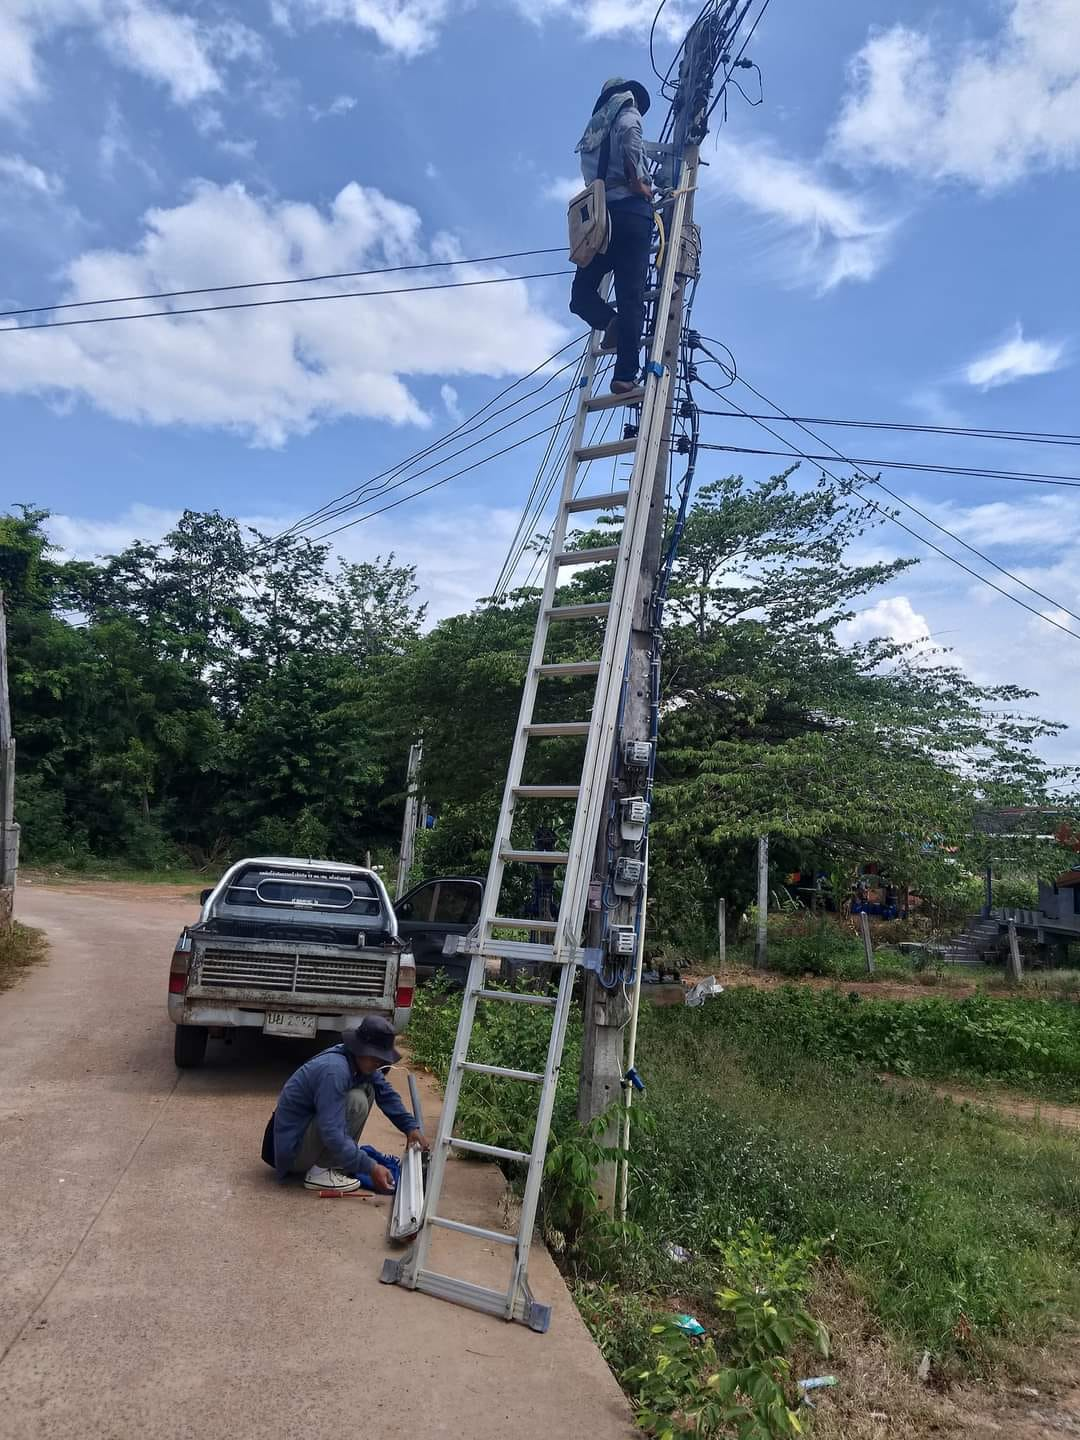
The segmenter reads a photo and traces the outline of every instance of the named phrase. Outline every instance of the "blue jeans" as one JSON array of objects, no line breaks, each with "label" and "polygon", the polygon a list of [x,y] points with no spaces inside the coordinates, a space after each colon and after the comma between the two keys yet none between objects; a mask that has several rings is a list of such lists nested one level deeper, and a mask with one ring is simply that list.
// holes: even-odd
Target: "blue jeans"
[{"label": "blue jeans", "polygon": [[[653,227],[652,212],[644,201],[633,200],[617,201],[609,207],[612,226],[611,238],[607,251],[576,272],[573,282],[569,309],[594,329],[604,331],[614,316],[618,316],[618,345],[613,379],[623,381],[636,381],[640,366],[640,350],[645,311],[644,297]],[[613,271],[616,308],[601,299],[599,289],[604,278]]]}]

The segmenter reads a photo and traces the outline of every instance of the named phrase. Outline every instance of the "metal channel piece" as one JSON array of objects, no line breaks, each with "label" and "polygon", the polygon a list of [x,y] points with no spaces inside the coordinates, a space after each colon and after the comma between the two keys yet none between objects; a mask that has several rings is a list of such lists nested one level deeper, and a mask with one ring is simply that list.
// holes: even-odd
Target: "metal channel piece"
[{"label": "metal channel piece", "polygon": [[459,1137],[449,1136],[445,1144],[454,1148],[495,1158],[518,1162],[527,1162],[530,1158],[529,1153],[467,1140]]},{"label": "metal channel piece", "polygon": [[463,1068],[466,1072],[512,1079],[536,1083],[542,1082],[544,1077],[542,1073],[526,1071],[474,1062],[463,1062]]}]

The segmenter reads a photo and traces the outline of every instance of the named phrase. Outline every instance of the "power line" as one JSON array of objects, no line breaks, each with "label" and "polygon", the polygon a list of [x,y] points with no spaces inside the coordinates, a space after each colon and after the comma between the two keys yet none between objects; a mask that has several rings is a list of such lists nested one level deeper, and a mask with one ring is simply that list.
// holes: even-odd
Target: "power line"
[{"label": "power line", "polygon": [[316,542],[328,539],[351,527],[395,508],[451,481],[544,435],[564,424],[570,423],[573,417],[566,417],[553,425],[546,427],[470,464],[458,471],[374,511],[370,512],[316,537]]},{"label": "power line", "polygon": [[568,269],[550,272],[536,272],[523,275],[489,277],[465,281],[447,282],[434,285],[289,297],[166,310],[55,321],[35,322],[23,325],[0,327],[0,334],[17,333],[44,328],[59,328],[120,322],[146,318],[175,317],[223,311],[297,304],[348,298],[368,298],[428,292],[516,282],[572,274]]},{"label": "power line", "polygon": [[[831,418],[816,416],[791,416],[791,423],[809,424],[940,435],[955,437],[997,439],[1019,443],[1049,444],[1080,446],[1080,434],[1064,432],[1030,431],[1015,429],[1000,429],[865,420]],[[744,412],[732,414],[730,418],[783,421],[789,418],[782,414]],[[702,414],[724,415],[725,412],[702,410]]]},{"label": "power line", "polygon": [[[298,520],[274,537],[274,541],[308,530],[397,487],[377,482],[397,477],[417,463],[454,441],[483,428],[500,415],[515,408],[542,391],[556,378],[578,362],[573,360],[551,374],[543,384],[494,411],[484,420],[473,424],[483,412],[510,391],[529,379],[575,343],[575,339],[525,375],[514,381],[438,441],[348,491],[344,492]],[[404,477],[399,483],[407,483],[486,439],[490,438],[570,392],[562,391],[534,409],[517,416],[514,420],[465,447],[446,456],[425,470]]]},{"label": "power line", "polygon": [[[891,512],[868,497],[851,482],[842,480],[824,464],[822,470],[849,493],[854,490],[866,504],[933,551],[987,586],[1052,626],[1079,640],[1080,635],[997,584],[907,525]],[[902,499],[873,477],[863,474],[864,483],[876,484],[886,493],[962,546],[1029,591],[1068,614],[1074,614],[1056,600],[1045,595],[996,563],[948,529]],[[786,419],[790,419],[783,409],[744,379],[738,376],[741,383],[764,403],[780,413]],[[817,441],[828,446],[841,461],[849,463],[841,452],[801,423],[791,420]],[[783,443],[792,444],[787,438],[760,420],[758,424]],[[748,413],[724,394],[725,401],[735,406],[745,418],[750,418]],[[808,457],[799,452],[803,459]]]},{"label": "power line", "polygon": [[[845,462],[855,467],[865,466],[954,475],[962,477],[1010,480],[1022,483],[1057,486],[1080,489],[1080,477],[1058,477],[1042,472],[1022,472],[904,461],[857,458],[844,456]],[[814,461],[829,459],[829,455],[815,455],[799,451],[795,452],[716,444],[707,444],[704,448],[738,453],[797,458]],[[702,411],[701,413],[724,417],[725,411]]]},{"label": "power line", "polygon": [[442,261],[421,262],[353,271],[328,273],[282,279],[235,283],[97,299],[44,304],[0,312],[0,319],[47,311],[54,312],[94,306],[118,304],[185,297],[198,294],[217,294],[240,290],[304,284],[335,280],[364,278],[372,275],[408,272],[494,262],[564,252],[565,245],[485,256]]}]

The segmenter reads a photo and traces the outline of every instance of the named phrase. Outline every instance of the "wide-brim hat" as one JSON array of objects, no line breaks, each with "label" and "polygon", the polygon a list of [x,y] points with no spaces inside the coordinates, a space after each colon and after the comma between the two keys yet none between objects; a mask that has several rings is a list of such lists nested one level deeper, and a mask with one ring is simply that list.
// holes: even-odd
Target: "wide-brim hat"
[{"label": "wide-brim hat", "polygon": [[643,115],[649,110],[651,102],[649,92],[640,82],[619,77],[611,77],[604,83],[599,97],[594,107],[594,111],[602,106],[611,95],[622,90],[629,90],[633,93],[637,109]]},{"label": "wide-brim hat", "polygon": [[349,1028],[342,1032],[342,1043],[356,1058],[371,1057],[385,1065],[394,1065],[400,1061],[401,1055],[394,1045],[395,1034],[392,1025],[385,1019],[376,1016],[367,1018],[358,1026]]}]

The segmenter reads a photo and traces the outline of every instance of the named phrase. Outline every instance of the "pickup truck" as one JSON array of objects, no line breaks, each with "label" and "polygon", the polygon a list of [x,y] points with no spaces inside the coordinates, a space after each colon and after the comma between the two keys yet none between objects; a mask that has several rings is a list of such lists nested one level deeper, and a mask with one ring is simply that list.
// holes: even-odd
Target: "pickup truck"
[{"label": "pickup truck", "polygon": [[338,1032],[372,1014],[383,1014],[400,1032],[409,1020],[416,979],[414,960],[400,939],[395,909],[377,873],[351,864],[280,857],[256,857],[238,861],[203,895],[200,920],[184,929],[176,942],[169,972],[168,1013],[175,1025],[174,1058],[179,1068],[198,1066],[204,1060],[208,1037],[238,1027],[256,1027],[268,1034],[312,1039],[321,1031]]}]

